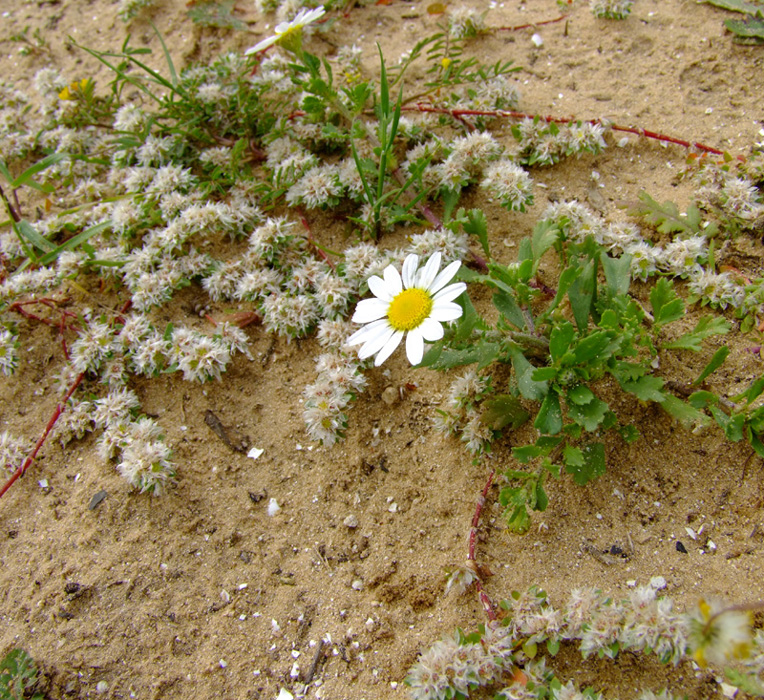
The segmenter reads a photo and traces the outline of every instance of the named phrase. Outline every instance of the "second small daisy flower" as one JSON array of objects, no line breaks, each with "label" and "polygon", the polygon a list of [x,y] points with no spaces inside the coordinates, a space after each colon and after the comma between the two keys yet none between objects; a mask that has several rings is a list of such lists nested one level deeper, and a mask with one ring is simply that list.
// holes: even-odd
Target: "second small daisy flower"
[{"label": "second small daisy flower", "polygon": [[358,302],[352,321],[367,324],[349,337],[347,345],[363,344],[359,351],[359,358],[365,359],[375,354],[375,366],[380,366],[394,351],[406,335],[406,355],[413,366],[422,362],[425,341],[432,342],[442,339],[444,332],[442,323],[457,320],[462,314],[462,307],[453,301],[466,290],[466,284],[461,282],[448,284],[462,264],[457,260],[439,272],[442,254],[435,252],[420,269],[419,258],[416,254],[408,255],[403,264],[401,275],[392,264],[383,271],[383,278],[372,276],[368,281],[368,287],[375,297]]}]

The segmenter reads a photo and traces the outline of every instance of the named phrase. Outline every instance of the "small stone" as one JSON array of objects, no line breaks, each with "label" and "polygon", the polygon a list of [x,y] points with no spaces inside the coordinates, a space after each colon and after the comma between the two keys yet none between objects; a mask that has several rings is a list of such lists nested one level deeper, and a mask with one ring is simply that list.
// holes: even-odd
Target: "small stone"
[{"label": "small stone", "polygon": [[399,392],[392,386],[387,386],[382,393],[382,400],[389,406],[394,405],[399,399]]},{"label": "small stone", "polygon": [[96,685],[96,692],[100,694],[104,694],[108,691],[109,687],[108,683],[105,681],[99,681]]},{"label": "small stone", "polygon": [[357,518],[355,515],[351,514],[344,519],[343,523],[347,528],[352,529],[357,528],[359,523]]},{"label": "small stone", "polygon": [[352,582],[351,587],[355,590],[360,592],[363,588],[363,581],[359,579],[357,579]]},{"label": "small stone", "polygon": [[686,554],[688,553],[687,549],[681,541],[677,541],[675,546],[677,551],[681,553]]},{"label": "small stone", "polygon": [[282,509],[275,498],[271,498],[268,505],[267,510],[268,515],[272,517],[276,515]]},{"label": "small stone", "polygon": [[656,576],[651,578],[649,583],[650,587],[656,590],[661,590],[666,588],[667,584],[666,579],[662,576]]},{"label": "small stone", "polygon": [[540,48],[544,43],[543,39],[538,33],[534,33],[531,38],[531,42],[536,48]]}]

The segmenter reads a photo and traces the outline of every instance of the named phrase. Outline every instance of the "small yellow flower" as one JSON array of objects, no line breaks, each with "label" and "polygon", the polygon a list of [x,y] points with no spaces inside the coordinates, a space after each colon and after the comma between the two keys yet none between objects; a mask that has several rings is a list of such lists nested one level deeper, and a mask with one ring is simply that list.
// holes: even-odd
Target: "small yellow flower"
[{"label": "small yellow flower", "polygon": [[446,57],[444,57],[441,61],[441,65],[444,70],[448,69],[452,62],[452,60]]},{"label": "small yellow flower", "polygon": [[92,90],[94,83],[90,78],[86,78],[79,81],[73,81],[70,85],[65,87],[60,91],[58,96],[62,100],[70,101],[78,99],[79,96],[87,96]]}]

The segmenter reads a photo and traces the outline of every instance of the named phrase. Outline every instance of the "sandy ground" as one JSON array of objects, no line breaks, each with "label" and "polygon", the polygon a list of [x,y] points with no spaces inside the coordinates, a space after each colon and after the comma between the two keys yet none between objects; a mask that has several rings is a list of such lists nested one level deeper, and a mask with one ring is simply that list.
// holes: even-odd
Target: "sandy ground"
[{"label": "sandy ground", "polygon": [[[112,466],[97,457],[92,437],[67,445],[47,444],[33,470],[0,501],[0,652],[21,645],[40,663],[48,697],[274,699],[282,686],[293,690],[312,672],[307,696],[351,700],[409,697],[402,681],[419,652],[456,627],[472,630],[485,619],[474,592],[445,595],[445,568],[464,563],[471,517],[490,468],[510,465],[510,439],[498,442],[489,463],[475,466],[460,444],[431,429],[432,415],[451,378],[409,367],[402,352],[369,376],[369,388],[351,411],[347,439],[330,450],[310,444],[301,417],[300,393],[314,379],[315,340],[287,343],[252,325],[248,330],[254,360],[238,357],[221,382],[193,386],[176,376],[133,382],[145,412],[159,420],[175,453],[180,481],[164,498],[132,494]],[[660,574],[680,606],[692,606],[702,594],[740,602],[764,599],[764,469],[748,445],[728,443],[715,428],[692,436],[656,408],[639,405],[604,384],[602,394],[620,415],[631,418],[644,437],[629,446],[613,437],[607,442],[608,474],[582,489],[566,478],[550,486],[550,505],[524,537],[505,532],[493,488],[484,514],[478,557],[493,573],[485,588],[494,601],[537,583],[559,604],[573,586],[595,585],[618,596]],[[637,0],[631,18],[622,22],[595,20],[583,2],[574,7],[568,21],[536,28],[544,46],[531,44],[532,29],[491,33],[474,40],[469,49],[482,59],[511,58],[524,69],[516,74],[523,112],[610,119],[741,153],[761,137],[764,48],[735,45],[721,26],[726,13],[690,0]],[[486,209],[493,248],[505,262],[551,200],[576,197],[606,215],[624,216],[618,206],[635,200],[640,189],[686,207],[693,192],[678,176],[687,151],[632,136],[625,145],[531,173],[537,184],[535,205],[525,214],[509,214],[475,195],[465,203]],[[87,56],[67,45],[67,35],[98,49],[118,48],[127,32],[112,1],[60,0],[16,3],[0,0],[0,62],[3,77],[26,87],[38,68],[55,64],[73,80],[93,75],[101,87],[110,79]],[[53,377],[63,363],[55,332],[20,321],[24,340],[18,374],[0,382],[0,429],[37,438],[56,404]],[[425,1],[358,6],[310,46],[318,54],[357,40],[371,66],[377,40],[391,59],[436,28]],[[667,670],[648,658],[625,656],[617,663],[581,662],[573,649],[558,658],[563,674],[623,698],[635,697],[637,687],[670,688],[696,699],[720,696],[714,676],[685,666]],[[239,14],[251,21],[252,35],[194,26],[179,0],[165,0],[132,24],[133,43],[159,49],[147,17],[161,29],[179,66],[210,58],[225,50],[242,50],[267,33],[268,21],[247,6]],[[762,373],[762,363],[735,331],[727,339],[733,355],[711,383],[716,392],[733,395]],[[500,3],[487,14],[488,25],[508,27],[557,17],[560,11],[553,0]],[[265,452],[256,462],[229,449],[204,423],[207,410]],[[697,356],[667,360],[665,373],[680,381],[696,375],[719,342]],[[48,50],[24,57],[7,38],[27,26],[41,29]],[[740,243],[739,261],[752,276],[762,274],[760,241]],[[202,289],[194,286],[177,295],[167,315],[191,317]],[[631,540],[634,553],[609,565],[588,553],[584,543],[601,552]],[[317,215],[310,222],[318,240],[342,244],[341,229]],[[685,528],[702,526],[715,545],[689,538]],[[400,245],[410,230],[385,236],[382,246]],[[381,399],[388,386],[401,391],[392,406]],[[92,511],[87,504],[101,489],[109,496]],[[265,511],[271,497],[282,507],[274,518]],[[495,132],[509,141],[509,124],[496,123]],[[533,440],[530,430],[513,438]]]}]

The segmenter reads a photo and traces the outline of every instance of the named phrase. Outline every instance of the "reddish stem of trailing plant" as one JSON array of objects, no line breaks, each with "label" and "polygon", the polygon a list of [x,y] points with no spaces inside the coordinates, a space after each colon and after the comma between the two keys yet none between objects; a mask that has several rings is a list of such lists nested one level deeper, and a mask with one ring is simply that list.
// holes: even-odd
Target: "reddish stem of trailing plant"
[{"label": "reddish stem of trailing plant", "polygon": [[75,379],[62,401],[58,404],[45,429],[30,453],[3,486],[0,490],[0,496],[1,498],[19,477],[23,476],[32,463],[60,416],[64,411],[67,403],[84,378],[84,372],[81,372]]},{"label": "reddish stem of trailing plant", "polygon": [[[1,498],[19,477],[23,476],[30,466],[59,418],[64,411],[69,400],[84,378],[86,372],[80,372],[68,390],[62,401],[58,404],[45,429],[30,453],[0,490]],[[63,320],[67,316],[77,317],[74,313],[63,311],[62,315],[61,326],[63,348],[66,358],[70,359],[68,353],[63,334],[65,327]],[[118,312],[120,320],[131,306],[131,301],[127,301]],[[21,312],[22,305],[42,300],[31,300],[27,302],[17,302],[13,305],[18,305],[17,311]],[[45,300],[50,306],[50,300]]]},{"label": "reddish stem of trailing plant", "polygon": [[516,31],[559,22],[568,18],[569,15],[565,14],[550,20],[545,20],[509,27],[504,27],[492,28],[493,31]]},{"label": "reddish stem of trailing plant", "polygon": [[418,103],[414,105],[403,106],[401,111],[415,111],[433,113],[446,114],[460,121],[466,116],[482,116],[499,118],[522,119],[539,119],[548,123],[568,124],[580,121],[594,125],[599,125],[614,131],[630,133],[647,138],[678,145],[688,148],[694,148],[700,151],[717,155],[725,155],[724,151],[715,148],[698,142],[693,142],[641,128],[620,126],[601,119],[580,120],[574,117],[557,117],[546,115],[537,115],[519,112],[500,110],[488,110],[448,109],[422,103]]},{"label": "reddish stem of trailing plant", "polygon": [[480,495],[477,500],[475,512],[473,517],[469,535],[469,544],[467,560],[471,567],[478,577],[475,582],[477,593],[486,614],[491,621],[495,621],[497,617],[493,603],[485,591],[481,581],[475,555],[480,517],[486,501],[487,495],[493,483],[495,475],[495,470],[492,470],[484,487]]}]

